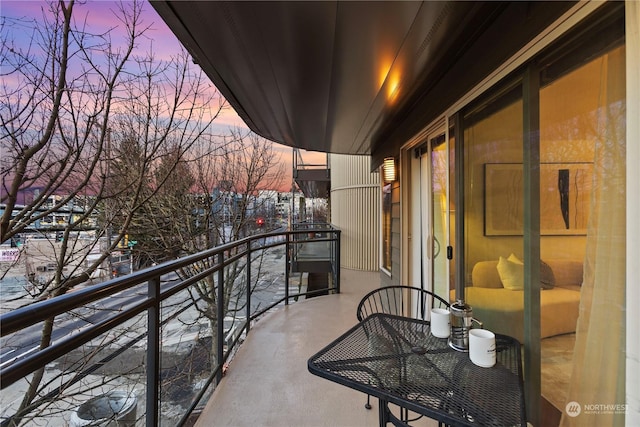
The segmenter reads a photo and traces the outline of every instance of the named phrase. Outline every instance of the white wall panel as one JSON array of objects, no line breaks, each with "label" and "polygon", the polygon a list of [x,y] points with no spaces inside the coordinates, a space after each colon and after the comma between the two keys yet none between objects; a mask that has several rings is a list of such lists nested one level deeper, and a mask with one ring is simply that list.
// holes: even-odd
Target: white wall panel
[{"label": "white wall panel", "polygon": [[379,173],[370,173],[370,157],[365,156],[331,155],[331,221],[333,225],[342,230],[341,257],[341,267],[360,270],[375,271],[379,270],[380,226],[380,202],[381,190],[379,182]]}]

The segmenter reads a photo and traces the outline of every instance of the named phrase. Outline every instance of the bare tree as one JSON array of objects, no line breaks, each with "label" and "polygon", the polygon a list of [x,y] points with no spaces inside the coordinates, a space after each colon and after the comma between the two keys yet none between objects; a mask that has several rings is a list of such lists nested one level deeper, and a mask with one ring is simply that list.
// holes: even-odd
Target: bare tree
[{"label": "bare tree", "polygon": [[[261,212],[264,201],[257,197],[260,191],[280,187],[284,177],[280,156],[276,153],[272,143],[250,132],[235,128],[222,140],[201,139],[185,156],[180,156],[176,148],[172,148],[164,157],[154,177],[149,179],[148,183],[166,182],[138,213],[129,228],[130,233],[141,243],[137,249],[141,257],[158,262],[174,258],[180,255],[196,253],[215,246],[237,240],[255,231],[255,212]],[[130,154],[128,159],[135,159],[138,154]]]},{"label": "bare tree", "polygon": [[[280,156],[276,152],[272,143],[254,134],[236,128],[231,131],[231,142],[227,144],[218,156],[214,157],[209,167],[214,187],[212,202],[213,214],[211,218],[211,225],[219,239],[220,243],[237,240],[249,233],[254,223],[254,212],[261,211],[263,201],[257,197],[260,190],[269,190],[281,187],[284,177]],[[203,183],[204,177],[200,177],[200,182]]]},{"label": "bare tree", "polygon": [[[260,211],[262,201],[257,196],[260,191],[280,187],[284,177],[280,156],[276,154],[272,143],[252,133],[235,129],[232,132],[232,140],[222,148],[220,153],[205,164],[201,160],[197,168],[197,181],[203,191],[209,189],[211,196],[206,207],[208,231],[205,242],[208,246],[239,240],[255,231],[255,219],[254,212]],[[247,286],[256,287],[257,282],[250,284],[244,282],[246,265],[236,262],[227,267],[225,272],[224,295],[225,313],[216,313],[217,302],[216,285],[212,278],[199,282],[195,289],[193,299],[205,302],[205,308],[201,309],[201,314],[208,318],[213,330],[219,321],[226,315],[234,317],[236,312],[245,309],[240,297],[245,294]],[[255,278],[259,277],[264,253],[259,253],[251,267],[256,269]]]},{"label": "bare tree", "polygon": [[[129,234],[137,243],[135,250],[137,257],[137,265],[145,266],[176,258],[184,254],[194,253],[198,251],[197,247],[193,247],[192,241],[194,237],[203,234],[207,225],[205,221],[198,223],[197,211],[202,209],[199,202],[200,198],[196,197],[192,193],[195,180],[192,175],[188,162],[180,152],[179,147],[175,147],[167,152],[160,161],[159,166],[148,180],[149,188],[159,188],[133,217],[129,227]],[[207,151],[218,146],[215,142],[207,142]]]},{"label": "bare tree", "polygon": [[[148,35],[150,27],[142,21],[142,2],[122,2],[113,13],[114,26],[110,30],[94,33],[80,13],[83,7],[72,0],[50,3],[40,19],[31,21],[3,18],[0,58],[3,65],[0,92],[0,120],[1,166],[0,201],[6,206],[0,220],[0,241],[40,233],[46,243],[54,267],[52,274],[33,282],[32,297],[40,299],[58,296],[90,280],[122,242],[135,216],[166,185],[166,179],[193,145],[201,138],[213,139],[211,124],[225,105],[217,93],[193,66],[188,54],[183,53],[169,60],[158,60],[151,49],[140,56],[135,49]],[[25,420],[28,411],[47,401],[40,397],[43,369],[34,376],[19,408],[11,420],[16,425]],[[44,229],[37,225],[67,208],[79,205],[81,209],[67,220]],[[43,324],[41,348],[49,347],[54,318]],[[13,36],[28,29],[32,31],[29,44],[21,46]],[[165,176],[149,185],[150,177]],[[116,29],[124,33],[124,37],[114,37]],[[126,170],[127,180],[119,179]]]},{"label": "bare tree", "polygon": [[[141,214],[133,222],[131,230],[137,241],[136,252],[141,259],[157,262],[199,252],[229,242],[238,240],[256,231],[253,212],[260,210],[261,201],[257,196],[261,190],[278,188],[284,179],[281,161],[271,142],[247,131],[232,128],[231,133],[223,142],[215,144],[216,152],[211,152],[211,141],[202,139],[190,152],[187,160],[184,156],[178,168],[172,168],[167,181],[171,183],[155,194],[145,209],[162,214]],[[216,332],[218,323],[227,316],[232,318],[245,309],[247,285],[256,288],[259,277],[264,254],[258,251],[254,255],[252,265],[254,281],[246,284],[246,259],[237,261],[225,267],[224,282],[218,284],[217,275],[208,275],[189,288],[184,296],[209,323],[210,333],[205,335],[210,347],[211,360],[215,365],[217,342]],[[215,266],[218,259],[206,259],[178,272],[184,280]],[[223,286],[223,313],[218,313],[218,287]],[[160,171],[156,179],[166,179],[165,171]]]}]

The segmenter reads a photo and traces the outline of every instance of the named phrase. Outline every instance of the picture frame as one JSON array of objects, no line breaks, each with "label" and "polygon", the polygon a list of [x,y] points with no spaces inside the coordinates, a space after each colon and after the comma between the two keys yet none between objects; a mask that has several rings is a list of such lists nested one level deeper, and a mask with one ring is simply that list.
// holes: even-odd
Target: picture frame
[{"label": "picture frame", "polygon": [[[541,163],[540,168],[540,235],[586,235],[592,189],[593,163]],[[486,236],[523,236],[524,220],[523,163],[486,163],[484,174],[485,195],[484,218],[484,232]]]}]

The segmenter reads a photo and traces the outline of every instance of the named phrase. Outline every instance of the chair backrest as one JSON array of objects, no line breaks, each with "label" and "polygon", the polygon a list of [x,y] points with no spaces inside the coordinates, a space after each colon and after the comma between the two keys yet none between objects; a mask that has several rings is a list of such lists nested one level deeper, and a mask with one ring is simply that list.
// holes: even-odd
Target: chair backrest
[{"label": "chair backrest", "polygon": [[375,289],[364,296],[357,307],[357,317],[360,322],[367,317],[375,313],[383,313],[425,319],[429,319],[430,308],[449,308],[450,304],[444,299],[430,291],[415,287],[396,285]]}]

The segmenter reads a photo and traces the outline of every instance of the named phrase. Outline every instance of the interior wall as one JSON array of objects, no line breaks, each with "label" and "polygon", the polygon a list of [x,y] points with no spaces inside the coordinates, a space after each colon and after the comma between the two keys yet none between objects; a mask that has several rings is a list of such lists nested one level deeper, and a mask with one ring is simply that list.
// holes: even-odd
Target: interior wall
[{"label": "interior wall", "polygon": [[[467,244],[466,261],[469,274],[473,265],[479,261],[493,259],[513,253],[522,258],[522,238],[518,236],[486,236],[485,231],[485,205],[487,196],[484,169],[486,163],[522,163],[522,101],[515,101],[468,128],[465,140],[471,143],[468,158],[470,162],[465,171],[469,187],[473,189],[467,202],[467,223],[466,236]],[[544,87],[541,91],[541,116],[540,163],[592,163],[594,158],[594,136],[589,126],[580,126],[580,122],[598,102],[599,91],[599,61],[586,65]],[[583,259],[586,241],[585,235],[544,235],[540,237],[542,259]],[[504,192],[498,195],[505,199],[501,203],[499,198],[497,203],[508,207],[510,194]]]}]

